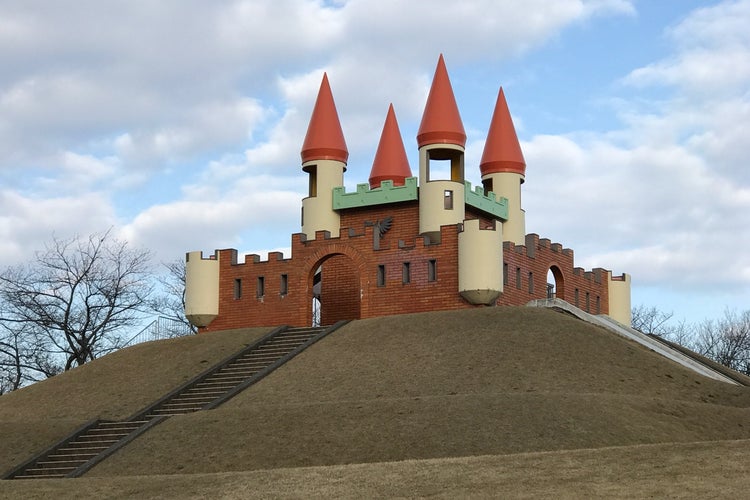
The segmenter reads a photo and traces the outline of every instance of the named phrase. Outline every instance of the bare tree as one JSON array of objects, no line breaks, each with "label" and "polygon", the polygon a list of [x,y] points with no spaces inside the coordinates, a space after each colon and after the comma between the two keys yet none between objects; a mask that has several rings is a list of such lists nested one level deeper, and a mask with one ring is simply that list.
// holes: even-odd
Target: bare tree
[{"label": "bare tree", "polygon": [[701,354],[742,373],[750,375],[750,309],[741,313],[731,310],[726,310],[723,318],[716,320],[706,320],[699,326],[696,340],[695,349]]},{"label": "bare tree", "polygon": [[643,304],[633,308],[631,314],[632,318],[631,323],[633,328],[643,333],[657,335],[671,341],[692,349],[694,345],[695,335],[695,329],[693,325],[687,323],[683,320],[676,324],[670,324],[674,313],[661,311],[655,307],[648,307]]},{"label": "bare tree", "polygon": [[667,323],[673,317],[673,313],[660,311],[655,307],[648,307],[644,305],[640,305],[633,308],[631,315],[631,324],[633,328],[643,333],[663,336],[668,331]]},{"label": "bare tree", "polygon": [[170,331],[168,336],[180,336],[186,333],[197,333],[197,328],[188,321],[185,315],[185,295],[186,273],[186,263],[184,259],[178,259],[162,264],[166,273],[157,277],[162,293],[155,295],[149,302],[151,309],[161,316],[170,320]]},{"label": "bare tree", "polygon": [[55,363],[53,357],[50,355],[46,339],[34,333],[32,329],[21,327],[17,324],[11,324],[0,320],[0,394],[18,389],[22,385],[55,375],[61,370],[59,363]]},{"label": "bare tree", "polygon": [[[28,264],[8,268],[0,277],[0,321],[6,338],[18,338],[25,349],[34,343],[42,345],[46,356],[37,356],[33,370],[46,375],[83,364],[117,347],[124,330],[137,326],[153,288],[150,275],[148,251],[130,249],[126,242],[114,239],[108,231],[85,238],[76,237],[65,240],[56,238]],[[55,365],[55,356],[63,358]]]}]

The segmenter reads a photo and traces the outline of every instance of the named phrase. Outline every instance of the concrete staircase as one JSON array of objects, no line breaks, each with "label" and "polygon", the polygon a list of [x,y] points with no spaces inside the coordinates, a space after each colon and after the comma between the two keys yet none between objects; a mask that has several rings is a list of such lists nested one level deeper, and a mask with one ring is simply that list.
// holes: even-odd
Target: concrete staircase
[{"label": "concrete staircase", "polygon": [[259,340],[205,371],[124,421],[91,421],[58,443],[22,464],[3,476],[3,479],[30,479],[78,477],[152,427],[169,417],[215,408],[257,382],[314,343],[346,323],[340,322],[331,327],[321,327],[277,328]]}]

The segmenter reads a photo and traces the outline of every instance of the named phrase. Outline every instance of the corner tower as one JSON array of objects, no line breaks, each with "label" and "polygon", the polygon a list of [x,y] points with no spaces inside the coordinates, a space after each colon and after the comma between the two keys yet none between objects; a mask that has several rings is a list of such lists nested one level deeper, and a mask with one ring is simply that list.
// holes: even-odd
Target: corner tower
[{"label": "corner tower", "polygon": [[493,192],[499,197],[504,197],[508,199],[508,219],[503,225],[503,235],[505,240],[510,241],[517,245],[525,245],[525,213],[521,206],[521,185],[525,180],[525,162],[503,91],[501,86],[493,114],[480,164],[483,185],[485,193]]},{"label": "corner tower", "polygon": [[338,213],[333,210],[332,196],[333,188],[343,185],[343,176],[348,158],[348,151],[326,73],[322,81],[301,151],[302,169],[309,174],[309,189],[308,196],[302,200],[302,216],[301,231],[309,239],[315,239],[315,231],[329,231],[332,236],[338,237],[340,229],[340,218]]},{"label": "corner tower", "polygon": [[[439,59],[418,132],[417,139],[419,150],[419,194],[420,234],[427,236],[434,241],[438,241],[440,234],[440,226],[463,222],[465,214],[464,156],[466,136],[442,54]],[[438,174],[433,172],[436,162],[444,162],[449,169],[448,174]]]}]

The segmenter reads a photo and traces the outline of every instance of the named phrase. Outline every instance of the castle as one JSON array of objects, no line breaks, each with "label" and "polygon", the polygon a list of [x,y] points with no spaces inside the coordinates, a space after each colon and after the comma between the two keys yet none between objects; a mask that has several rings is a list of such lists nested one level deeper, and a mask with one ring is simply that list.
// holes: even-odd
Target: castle
[{"label": "castle", "polygon": [[[553,295],[593,314],[605,314],[622,323],[630,325],[630,275],[614,276],[602,267],[587,271],[575,266],[573,251],[534,234],[525,234],[525,214],[520,201],[526,166],[502,88],[499,92],[479,167],[482,185],[473,187],[465,179],[464,157],[466,136],[442,54],[436,69],[417,136],[419,152],[419,177],[413,177],[393,107],[389,108],[367,185],[359,184],[355,192],[347,192],[342,184],[349,154],[328,80],[324,75],[301,151],[302,169],[309,177],[309,193],[302,201],[301,232],[292,235],[291,257],[272,251],[264,262],[255,254],[245,256],[245,263],[239,263],[236,249],[218,250],[206,259],[200,251],[187,253],[185,310],[187,318],[203,332],[253,326],[331,324],[343,319],[358,319],[405,313],[489,306],[520,305]],[[548,274],[554,276],[554,284],[548,284]]]}]

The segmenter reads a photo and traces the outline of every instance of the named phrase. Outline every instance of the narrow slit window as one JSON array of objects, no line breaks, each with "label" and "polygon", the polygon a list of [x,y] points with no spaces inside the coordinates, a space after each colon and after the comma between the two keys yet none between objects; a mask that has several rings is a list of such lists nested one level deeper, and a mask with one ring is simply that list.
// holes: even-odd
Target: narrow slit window
[{"label": "narrow slit window", "polygon": [[601,313],[601,309],[600,296],[597,295],[595,301],[596,315]]},{"label": "narrow slit window", "polygon": [[242,280],[238,278],[234,280],[234,299],[237,300],[241,298],[242,296]]},{"label": "narrow slit window", "polygon": [[509,281],[508,270],[508,265],[509,264],[505,263],[503,265],[503,283],[504,285],[508,285]]},{"label": "narrow slit window", "polygon": [[533,294],[534,292],[533,273],[534,272],[529,272],[528,275],[528,288],[529,294]]},{"label": "narrow slit window", "polygon": [[402,266],[402,281],[405,285],[406,284],[410,283],[410,263],[408,262],[404,262]]},{"label": "narrow slit window", "polygon": [[585,301],[585,308],[586,312],[590,312],[590,293],[588,292],[586,292]]},{"label": "narrow slit window", "polygon": [[265,281],[263,276],[259,276],[257,279],[257,297],[263,297],[265,294]]},{"label": "narrow slit window", "polygon": [[437,273],[436,260],[432,259],[428,261],[428,280],[429,282],[433,282],[437,281]]},{"label": "narrow slit window", "polygon": [[516,269],[516,288],[520,291],[522,287],[521,282],[521,269],[522,268],[518,267]]},{"label": "narrow slit window", "polygon": [[577,307],[579,307],[579,289],[577,288],[575,288],[574,293],[574,305]]},{"label": "narrow slit window", "polygon": [[386,280],[385,275],[385,265],[378,265],[377,272],[377,286],[382,287],[386,286],[385,285]]},{"label": "narrow slit window", "polygon": [[451,190],[444,190],[444,209],[448,210],[452,210],[453,208],[453,191]]},{"label": "narrow slit window", "polygon": [[308,192],[310,197],[317,197],[317,165],[311,165],[306,168],[309,173],[309,188]]},{"label": "narrow slit window", "polygon": [[282,274],[280,280],[280,295],[284,296],[288,294],[288,275],[286,274]]}]

